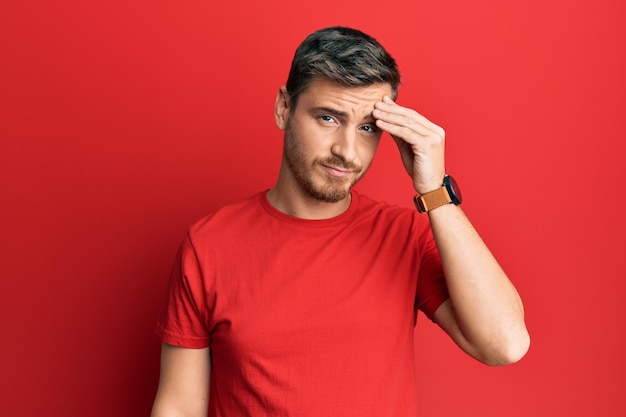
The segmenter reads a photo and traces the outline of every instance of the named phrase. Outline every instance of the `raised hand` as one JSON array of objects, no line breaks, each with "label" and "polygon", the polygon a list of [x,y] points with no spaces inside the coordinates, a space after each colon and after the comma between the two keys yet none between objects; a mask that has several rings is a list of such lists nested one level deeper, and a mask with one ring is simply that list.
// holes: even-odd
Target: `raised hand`
[{"label": "raised hand", "polygon": [[431,122],[426,118],[412,109],[398,105],[389,96],[384,96],[382,100],[376,103],[372,114],[376,121],[376,126],[390,134],[398,146],[405,169],[412,178],[415,190],[419,193],[425,193],[440,187],[445,173],[444,153],[445,133],[443,128]]}]

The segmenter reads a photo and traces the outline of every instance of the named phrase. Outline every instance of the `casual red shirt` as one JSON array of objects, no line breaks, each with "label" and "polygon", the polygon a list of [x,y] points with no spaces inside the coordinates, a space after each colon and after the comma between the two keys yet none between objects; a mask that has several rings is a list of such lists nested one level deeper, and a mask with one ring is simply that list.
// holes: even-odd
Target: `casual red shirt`
[{"label": "casual red shirt", "polygon": [[212,364],[209,415],[216,416],[405,417],[416,415],[416,390],[414,370],[414,326],[418,308],[431,318],[447,295],[441,264],[427,218],[412,210],[377,202],[354,191],[350,208],[338,217],[325,220],[303,220],[283,214],[270,205],[264,192],[222,209],[192,225],[178,253],[157,331],[164,343],[189,348],[210,347]]}]

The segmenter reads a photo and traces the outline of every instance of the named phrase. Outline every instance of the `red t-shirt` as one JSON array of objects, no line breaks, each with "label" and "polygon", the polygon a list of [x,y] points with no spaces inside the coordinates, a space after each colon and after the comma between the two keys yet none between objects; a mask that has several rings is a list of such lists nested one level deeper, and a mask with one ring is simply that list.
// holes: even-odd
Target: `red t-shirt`
[{"label": "red t-shirt", "polygon": [[217,416],[404,417],[417,415],[413,332],[418,308],[431,318],[437,308],[448,297],[440,261],[427,218],[411,210],[374,201],[353,191],[351,207],[338,217],[325,220],[303,220],[286,215],[270,206],[264,191],[240,203],[227,206],[193,225],[182,244],[173,270],[157,332],[164,342],[181,347],[198,348],[210,347],[212,369],[211,374],[209,416]]}]

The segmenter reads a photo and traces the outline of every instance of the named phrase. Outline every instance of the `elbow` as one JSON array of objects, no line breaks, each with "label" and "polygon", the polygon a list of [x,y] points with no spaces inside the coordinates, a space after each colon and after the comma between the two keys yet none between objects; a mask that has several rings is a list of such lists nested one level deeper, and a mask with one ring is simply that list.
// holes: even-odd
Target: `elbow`
[{"label": "elbow", "polygon": [[498,344],[497,348],[492,350],[491,354],[484,358],[480,359],[484,363],[491,366],[503,366],[513,364],[521,360],[527,353],[530,347],[530,335],[525,327],[509,335],[505,340]]}]

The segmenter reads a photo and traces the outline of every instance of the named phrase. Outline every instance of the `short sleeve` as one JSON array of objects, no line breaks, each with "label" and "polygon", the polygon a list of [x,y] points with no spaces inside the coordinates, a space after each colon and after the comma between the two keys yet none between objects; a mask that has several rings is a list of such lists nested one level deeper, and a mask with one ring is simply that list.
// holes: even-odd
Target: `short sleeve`
[{"label": "short sleeve", "polygon": [[207,305],[206,286],[196,251],[188,234],[180,246],[172,268],[165,298],[157,325],[156,332],[163,342],[176,346],[190,348],[204,348],[210,346],[210,333],[207,326],[210,310]]}]

